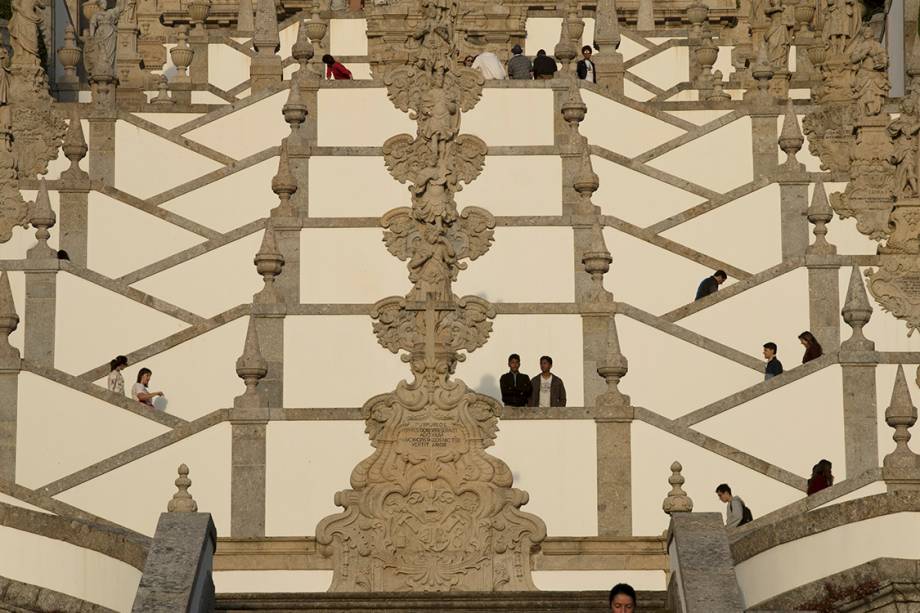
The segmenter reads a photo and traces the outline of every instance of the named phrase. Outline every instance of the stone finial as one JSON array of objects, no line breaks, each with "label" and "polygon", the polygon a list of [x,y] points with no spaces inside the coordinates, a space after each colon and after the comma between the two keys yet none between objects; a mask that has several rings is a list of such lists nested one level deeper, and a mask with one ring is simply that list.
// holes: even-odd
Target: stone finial
[{"label": "stone finial", "polygon": [[558,71],[555,76],[559,78],[571,77],[569,65],[578,53],[575,45],[569,32],[569,27],[568,18],[563,18],[560,30],[560,38],[554,48],[554,56],[563,66],[562,70]]},{"label": "stone finial", "polygon": [[166,104],[174,104],[175,102],[170,95],[168,91],[168,79],[163,75],[159,75],[157,79],[157,95],[149,103],[160,105]]},{"label": "stone finial", "polygon": [[275,276],[281,274],[285,261],[276,244],[274,226],[269,222],[266,227],[260,248],[253,260],[259,274],[263,277],[264,287],[254,298],[257,303],[275,303],[282,302],[275,286]]},{"label": "stone finial", "polygon": [[630,406],[630,397],[623,394],[618,387],[620,380],[628,373],[628,359],[621,353],[617,331],[615,317],[611,314],[608,326],[606,349],[606,354],[603,364],[597,368],[598,374],[605,379],[607,386],[607,391],[596,399],[597,406],[618,407]]},{"label": "stone finial", "polygon": [[887,408],[885,414],[886,423],[895,430],[893,438],[896,444],[895,450],[883,459],[883,478],[887,482],[889,490],[898,489],[920,489],[920,455],[911,450],[908,444],[911,437],[909,429],[917,422],[917,409],[913,404],[902,365],[899,364],[892,393],[890,404]]},{"label": "stone finial", "polygon": [[757,94],[759,98],[765,101],[769,96],[768,91],[769,83],[774,75],[774,71],[767,54],[767,49],[765,44],[760,44],[758,52],[755,61],[751,68],[751,74],[757,83]]},{"label": "stone finial", "polygon": [[292,135],[298,130],[306,119],[307,111],[307,107],[302,100],[297,78],[290,81],[289,95],[286,102],[282,108],[282,113],[285,120],[290,126]]},{"label": "stone finial", "polygon": [[73,80],[77,78],[76,68],[79,63],[81,55],[81,51],[76,42],[76,38],[73,26],[68,23],[65,27],[64,34],[64,42],[62,47],[57,50],[59,60],[64,70],[64,75],[65,79]]},{"label": "stone finial", "polygon": [[39,243],[26,252],[29,257],[49,258],[56,257],[54,250],[49,247],[47,242],[51,235],[48,229],[56,224],[56,215],[51,206],[46,183],[42,178],[35,201],[29,206],[29,221],[36,230],[35,236]]},{"label": "stone finial", "polygon": [[272,191],[279,197],[280,201],[278,209],[283,212],[288,216],[293,216],[293,208],[290,202],[291,195],[296,192],[298,188],[296,180],[290,171],[288,155],[287,143],[286,139],[282,141],[279,159],[278,171],[272,180]]},{"label": "stone finial", "polygon": [[731,95],[723,90],[723,73],[719,70],[714,70],[710,80],[711,86],[711,90],[706,94],[705,99],[709,101],[723,102],[731,100]]},{"label": "stone finial", "polygon": [[662,508],[666,514],[670,515],[676,512],[690,512],[693,508],[693,502],[682,488],[685,479],[682,475],[682,465],[676,461],[671,466],[672,473],[668,480],[672,488],[668,495],[664,500],[662,504]]},{"label": "stone finial", "polygon": [[699,36],[702,30],[702,26],[708,19],[710,8],[701,0],[695,0],[687,6],[686,12],[687,20],[691,24],[693,34]]},{"label": "stone finial", "polygon": [[807,220],[815,226],[813,232],[815,239],[814,243],[807,248],[806,253],[810,255],[831,255],[836,254],[836,247],[826,240],[827,231],[826,224],[833,220],[833,212],[829,204],[822,179],[819,178],[815,184],[813,196],[807,212]]},{"label": "stone finial", "polygon": [[785,170],[793,172],[802,170],[804,167],[796,158],[796,154],[800,151],[804,143],[804,137],[800,129],[797,117],[794,110],[792,100],[787,100],[782,128],[778,141],[780,149],[786,154],[787,158],[784,164]]},{"label": "stone finial", "polygon": [[177,491],[167,505],[167,512],[197,512],[198,508],[197,503],[188,491],[193,482],[188,478],[189,470],[188,465],[182,463],[178,468],[179,477],[175,481]]},{"label": "stone finial", "polygon": [[587,112],[587,106],[584,102],[580,94],[580,89],[574,84],[569,90],[567,97],[561,106],[561,112],[565,121],[566,121],[573,133],[577,132],[580,122],[584,120]]},{"label": "stone finial", "polygon": [[841,311],[845,322],[852,328],[852,336],[841,344],[841,350],[856,350],[869,351],[874,350],[874,342],[864,336],[863,327],[869,322],[873,309],[868,299],[859,267],[854,265],[852,269],[844,306]]},{"label": "stone finial", "polygon": [[178,27],[176,45],[170,49],[170,57],[177,70],[176,78],[179,82],[188,80],[188,69],[194,57],[194,51],[189,44],[189,31],[188,26],[183,24]]},{"label": "stone finial", "polygon": [[594,30],[594,45],[601,52],[614,51],[619,47],[621,40],[616,4],[615,0],[598,0],[596,11]]},{"label": "stone finial", "polygon": [[586,272],[590,274],[593,282],[595,283],[596,289],[603,291],[603,276],[609,271],[612,261],[612,257],[605,243],[601,227],[599,223],[595,222],[592,227],[591,232],[591,242],[589,250],[584,253],[582,260]]},{"label": "stone finial", "polygon": [[67,158],[70,162],[70,168],[66,170],[64,174],[71,175],[82,175],[86,174],[79,168],[79,162],[86,156],[88,149],[84,134],[80,115],[76,104],[71,110],[68,128],[62,143],[62,150]]},{"label": "stone finial", "polygon": [[211,4],[210,0],[192,0],[186,4],[190,23],[194,25],[199,32],[203,32],[206,26],[207,18],[210,12]]},{"label": "stone finial", "polygon": [[300,68],[297,74],[298,79],[308,76],[307,65],[314,56],[315,52],[314,47],[309,38],[307,25],[302,19],[298,25],[298,31],[296,41],[292,48],[291,56],[300,64]]},{"label": "stone finial", "polygon": [[244,382],[246,389],[244,393],[235,399],[234,406],[240,408],[257,408],[262,405],[261,398],[257,388],[260,380],[266,376],[268,368],[267,363],[263,357],[261,352],[255,317],[250,316],[243,353],[236,361],[236,373]]},{"label": "stone finial", "polygon": [[20,357],[19,351],[9,343],[9,336],[17,329],[20,319],[16,311],[7,271],[3,271],[0,275],[0,368],[7,365],[2,363],[4,358],[17,362]]},{"label": "stone finial", "polygon": [[593,168],[588,148],[585,146],[582,152],[581,162],[577,173],[573,182],[573,187],[579,196],[579,201],[577,207],[578,213],[584,215],[589,215],[593,214],[594,210],[591,200],[592,195],[599,187],[599,179]]},{"label": "stone finial", "polygon": [[258,54],[264,57],[276,54],[280,48],[280,41],[275,0],[258,0],[256,7],[253,46]]}]

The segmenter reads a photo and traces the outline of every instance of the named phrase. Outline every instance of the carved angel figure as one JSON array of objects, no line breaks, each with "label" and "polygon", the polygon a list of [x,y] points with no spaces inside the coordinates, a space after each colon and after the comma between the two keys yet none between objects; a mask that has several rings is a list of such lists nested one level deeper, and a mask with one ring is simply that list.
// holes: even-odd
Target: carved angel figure
[{"label": "carved angel figure", "polygon": [[40,0],[12,0],[12,15],[8,25],[13,55],[14,64],[41,67],[39,53],[39,29],[42,22],[42,12],[47,6]]},{"label": "carved angel figure", "polygon": [[422,94],[417,115],[419,135],[428,140],[433,154],[440,159],[447,155],[446,144],[453,139],[459,129],[460,116],[458,104],[444,87],[444,81],[443,74],[436,74],[432,87]]},{"label": "carved angel figure", "polygon": [[115,77],[115,64],[117,44],[117,27],[123,8],[119,3],[111,9],[106,9],[106,0],[97,0],[98,10],[92,17],[89,27],[89,34],[93,41],[94,55],[92,63],[93,70],[92,77]]},{"label": "carved angel figure", "polygon": [[853,93],[859,103],[859,113],[866,116],[876,116],[880,114],[885,99],[890,89],[887,73],[888,59],[887,53],[883,46],[875,39],[871,29],[866,25],[861,31],[858,39],[854,42],[850,55],[850,62],[856,66],[856,72],[853,85]]},{"label": "carved angel figure", "polygon": [[902,198],[907,198],[920,196],[920,187],[917,173],[920,154],[920,117],[918,117],[915,100],[911,97],[906,97],[902,100],[900,117],[891,122],[888,127],[888,131],[893,140],[894,146],[894,151],[889,161],[895,165],[896,174],[895,193]]}]

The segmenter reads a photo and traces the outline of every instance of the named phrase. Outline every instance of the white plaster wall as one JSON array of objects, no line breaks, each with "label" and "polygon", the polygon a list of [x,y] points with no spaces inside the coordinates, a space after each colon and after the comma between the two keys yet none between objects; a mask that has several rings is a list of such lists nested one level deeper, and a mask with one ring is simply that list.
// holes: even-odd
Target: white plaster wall
[{"label": "white plaster wall", "polygon": [[56,540],[6,527],[0,525],[0,551],[16,554],[0,556],[0,576],[54,590],[121,612],[130,612],[141,576],[141,572],[125,563],[94,551]]},{"label": "white plaster wall", "polygon": [[[285,320],[285,369],[288,383],[284,390],[284,403],[286,407],[350,407],[361,406],[373,395],[392,391],[401,379],[411,379],[409,368],[395,355],[378,345],[371,328],[372,320],[365,316],[312,316],[296,317],[288,316]],[[347,359],[348,367],[344,369],[339,361],[330,359],[333,351],[336,356]]]},{"label": "white plaster wall", "polygon": [[660,88],[666,90],[678,83],[688,81],[689,67],[689,59],[688,46],[676,46],[664,50],[630,68],[630,72]]},{"label": "white plaster wall", "polygon": [[257,219],[267,217],[271,209],[278,205],[278,198],[271,190],[271,181],[277,170],[278,160],[276,156],[271,158],[165,202],[161,208],[165,209],[220,232],[227,232]]},{"label": "white plaster wall", "polygon": [[115,187],[137,197],[146,198],[165,191],[221,167],[219,163],[198,154],[151,133],[120,120],[116,122],[115,137]]},{"label": "white plaster wall", "polygon": [[408,119],[408,115],[401,112],[387,99],[386,90],[382,88],[363,89],[321,89],[318,93],[317,145],[322,146],[381,146],[385,140],[399,133],[416,134],[416,125]]},{"label": "white plaster wall", "polygon": [[249,79],[250,75],[250,57],[225,44],[208,44],[208,82],[224,90],[228,90]]},{"label": "white plaster wall", "polygon": [[251,261],[261,245],[263,231],[258,231],[242,238],[133,284],[137,289],[147,292],[183,308],[190,310],[203,317],[210,317],[241,304],[251,302],[253,294],[262,289],[263,283]]},{"label": "white plaster wall", "polygon": [[367,19],[330,19],[329,26],[330,53],[334,56],[367,55]]},{"label": "white plaster wall", "polygon": [[[614,585],[618,583],[627,583],[637,590],[657,591],[666,589],[666,574],[662,571],[628,571],[619,570],[615,571],[533,571],[532,576],[537,588],[541,590],[597,590],[608,591]],[[638,605],[642,605],[641,600]]]},{"label": "white plaster wall", "polygon": [[127,298],[67,273],[58,273],[57,278],[57,299],[55,341],[55,367],[75,375],[107,363],[116,355],[125,354],[185,328],[187,324]]},{"label": "white plaster wall", "polygon": [[562,172],[561,159],[557,156],[487,156],[482,174],[473,182],[463,187],[456,197],[458,208],[470,205],[483,207],[496,216],[541,215],[561,215]]},{"label": "white plaster wall", "polygon": [[407,184],[400,184],[387,171],[383,158],[378,156],[312,156],[309,161],[309,211],[311,217],[377,217],[396,207],[410,206],[411,202]]},{"label": "white plaster wall", "polygon": [[714,488],[724,481],[743,499],[756,518],[804,497],[804,493],[747,468],[730,460],[641,422],[634,422],[632,426],[632,511],[633,531],[634,535],[660,535],[668,526],[669,517],[661,510],[661,503],[669,492],[668,480],[671,463],[676,460],[682,464],[685,481],[683,488],[694,501],[694,511],[725,513],[725,504],[718,500]]},{"label": "white plaster wall", "polygon": [[184,463],[189,466],[192,483],[190,491],[201,509],[212,514],[218,535],[229,535],[231,434],[229,423],[222,423],[166,447],[55,496],[55,498],[136,531],[153,536],[160,513],[166,511],[166,507],[176,490],[174,482],[179,464]]},{"label": "white plaster wall", "polygon": [[283,90],[269,97],[239,109],[229,114],[185,134],[185,137],[237,159],[241,159],[269,148],[279,146],[282,139],[290,133],[289,125],[284,121],[281,110],[290,92]]},{"label": "white plaster wall", "polygon": [[587,138],[592,145],[598,145],[616,153],[629,157],[634,157],[661,144],[684,134],[684,130],[646,114],[606,98],[588,90],[582,90],[581,95],[588,109],[585,119],[580,125],[580,133]]},{"label": "white plaster wall", "polygon": [[304,571],[276,570],[274,571],[216,571],[212,575],[217,593],[286,593],[309,592],[325,592],[332,582],[332,571]]},{"label": "white plaster wall", "polygon": [[549,145],[553,144],[553,95],[551,90],[543,89],[524,89],[484,88],[481,99],[471,111],[463,114],[461,125],[461,132],[476,135],[482,139],[490,146],[502,146]]},{"label": "white plaster wall", "polygon": [[747,605],[751,606],[789,590],[880,557],[914,559],[920,549],[920,513],[898,513],[845,525],[774,547],[737,565],[736,575]]},{"label": "white plaster wall", "polygon": [[16,460],[16,479],[19,484],[35,489],[165,432],[168,428],[97,399],[30,373],[22,373],[19,378]]}]

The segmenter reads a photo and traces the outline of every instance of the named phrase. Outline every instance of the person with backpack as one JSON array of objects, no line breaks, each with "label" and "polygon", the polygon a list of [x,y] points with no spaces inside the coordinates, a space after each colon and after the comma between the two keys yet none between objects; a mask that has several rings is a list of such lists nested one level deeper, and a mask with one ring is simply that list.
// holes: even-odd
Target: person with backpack
[{"label": "person with backpack", "polygon": [[724,483],[717,486],[716,491],[719,500],[726,503],[726,518],[725,522],[726,528],[731,528],[739,526],[752,521],[752,515],[750,511],[739,496],[733,496],[731,488]]}]

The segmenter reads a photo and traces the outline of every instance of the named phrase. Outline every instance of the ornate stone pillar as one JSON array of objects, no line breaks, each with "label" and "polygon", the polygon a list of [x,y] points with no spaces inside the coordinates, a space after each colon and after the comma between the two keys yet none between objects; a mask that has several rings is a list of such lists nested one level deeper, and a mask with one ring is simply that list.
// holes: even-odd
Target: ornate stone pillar
[{"label": "ornate stone pillar", "polygon": [[76,37],[73,26],[69,24],[65,26],[63,46],[57,50],[57,57],[64,69],[64,73],[56,83],[59,102],[77,102],[80,86],[80,82],[77,71],[82,53],[76,42]]},{"label": "ornate stone pillar", "polygon": [[785,163],[780,166],[777,180],[780,185],[781,227],[782,260],[804,256],[809,243],[806,213],[808,206],[808,186],[810,182],[806,174],[804,165],[796,160],[796,154],[802,148],[804,141],[791,100],[787,104],[781,133],[778,140],[779,147],[787,156]]},{"label": "ornate stone pillar", "polygon": [[61,173],[61,181],[59,189],[60,201],[60,248],[66,251],[71,261],[85,267],[87,260],[88,206],[88,194],[90,190],[89,175],[79,167],[80,160],[86,156],[88,150],[84,136],[79,113],[75,106],[70,119],[69,127],[62,146],[63,152],[70,162],[70,167]]},{"label": "ornate stone pillar", "polygon": [[206,22],[210,7],[210,0],[196,0],[188,4],[190,20],[194,28],[190,36],[190,47],[193,53],[189,71],[190,80],[193,89],[201,89],[207,85],[209,76],[209,53],[208,36],[206,28]]},{"label": "ornate stone pillar", "polygon": [[744,99],[751,103],[753,174],[755,180],[762,177],[771,175],[775,172],[777,165],[776,143],[778,138],[777,129],[777,120],[778,114],[775,109],[773,97],[769,91],[769,85],[774,73],[768,61],[765,46],[761,45],[757,60],[752,68],[752,75],[756,81],[756,88],[745,91]]},{"label": "ornate stone pillar", "polygon": [[852,329],[852,336],[840,345],[839,359],[842,369],[846,477],[851,478],[878,466],[876,375],[877,356],[874,343],[864,336],[862,329],[869,320],[873,310],[868,300],[859,268],[853,265],[845,302],[842,312],[844,320]]},{"label": "ornate stone pillar", "polygon": [[54,366],[56,297],[56,276],[59,266],[56,252],[48,246],[47,241],[50,236],[48,229],[56,224],[56,215],[51,208],[46,183],[42,180],[35,200],[30,207],[30,222],[36,229],[37,244],[27,251],[27,258],[30,262],[30,269],[25,272],[26,283],[24,346],[26,359],[41,365]]},{"label": "ornate stone pillar", "polygon": [[7,272],[3,271],[0,275],[0,482],[15,482],[17,422],[18,380],[20,369],[20,352],[9,343],[9,335],[18,327],[19,319],[13,300]]},{"label": "ornate stone pillar", "polygon": [[239,377],[244,380],[246,387],[244,394],[236,398],[230,416],[232,433],[231,468],[231,537],[260,537],[265,535],[265,499],[266,433],[269,411],[258,387],[261,379],[265,377],[268,367],[261,353],[256,318],[252,315],[249,322],[243,354],[236,362],[236,371]]},{"label": "ornate stone pillar", "polygon": [[115,179],[115,133],[116,113],[114,108],[96,106],[88,118],[89,124],[89,173],[91,181],[98,181],[106,185],[114,185]]},{"label": "ornate stone pillar", "polygon": [[177,44],[171,48],[169,53],[173,63],[178,69],[170,84],[174,102],[182,104],[191,104],[191,96],[192,82],[189,70],[194,60],[195,52],[189,43],[188,26],[183,24],[177,27]]},{"label": "ornate stone pillar", "polygon": [[300,303],[300,235],[302,227],[302,218],[308,216],[308,198],[309,164],[311,145],[306,127],[307,107],[301,98],[298,71],[292,80],[289,97],[282,110],[285,120],[291,127],[291,132],[282,145],[284,160],[279,160],[279,170],[273,182],[275,192],[283,202],[271,212],[271,222],[274,228],[278,246],[287,266],[286,274],[279,278],[279,290],[284,302],[294,305]]},{"label": "ornate stone pillar", "polygon": [[708,21],[709,7],[700,0],[695,0],[686,7],[686,17],[690,27],[688,34],[688,48],[689,52],[688,81],[691,83],[697,83],[701,73],[701,70],[698,57],[696,50],[703,41],[704,25]]},{"label": "ornate stone pillar", "polygon": [[599,53],[594,59],[598,85],[615,94],[622,95],[624,90],[624,79],[625,71],[622,54],[617,51],[621,41],[615,0],[600,0],[597,5],[594,35],[594,46],[598,49]]},{"label": "ornate stone pillar", "polygon": [[253,45],[257,54],[252,58],[250,68],[251,90],[254,95],[261,92],[275,84],[281,82],[283,78],[281,57],[276,54],[280,48],[276,8],[274,0],[258,0],[256,14],[255,33],[253,39]]},{"label": "ornate stone pillar", "polygon": [[828,202],[823,182],[819,179],[815,185],[811,204],[807,211],[807,219],[814,227],[815,242],[806,249],[806,264],[809,276],[809,300],[810,330],[817,338],[826,352],[838,351],[840,344],[839,267],[835,261],[836,247],[826,240],[827,231],[826,226],[833,218],[833,212]]}]

